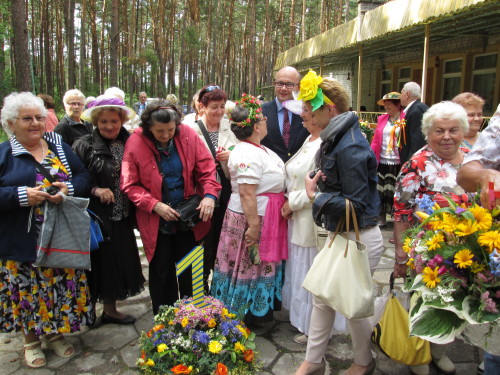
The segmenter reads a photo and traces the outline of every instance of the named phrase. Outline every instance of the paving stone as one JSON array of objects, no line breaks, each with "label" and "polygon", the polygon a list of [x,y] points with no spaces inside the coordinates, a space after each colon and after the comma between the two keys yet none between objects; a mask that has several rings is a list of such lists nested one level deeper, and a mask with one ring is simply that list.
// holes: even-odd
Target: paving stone
[{"label": "paving stone", "polygon": [[18,351],[13,351],[1,353],[0,358],[0,374],[3,375],[17,374],[25,365],[24,362],[24,357],[21,349]]},{"label": "paving stone", "polygon": [[258,335],[255,339],[257,356],[257,359],[262,362],[262,367],[267,368],[275,360],[279,353],[275,346],[272,342],[265,338]]},{"label": "paving stone", "polygon": [[143,315],[139,317],[136,321],[134,325],[140,337],[141,332],[146,332],[150,330],[153,326],[153,314],[151,309],[150,311]]},{"label": "paving stone", "polygon": [[287,375],[294,374],[296,370],[300,365],[303,361],[306,353],[284,353],[272,367],[272,373],[275,375]]},{"label": "paving stone", "polygon": [[75,366],[79,369],[83,371],[89,371],[102,365],[106,363],[104,358],[106,354],[100,353],[94,353],[86,357],[78,358],[74,361],[73,362]]},{"label": "paving stone", "polygon": [[116,350],[122,348],[133,340],[137,339],[138,334],[133,325],[126,325],[106,324],[82,335],[82,339],[86,347],[89,347],[96,351]]},{"label": "paving stone", "polygon": [[[58,373],[46,367],[36,369],[32,369],[24,365],[24,367],[21,367],[17,372],[16,370],[15,375],[54,375]],[[4,374],[0,372],[0,374],[2,374],[3,375]],[[6,373],[6,374],[10,374],[10,373]],[[11,373],[11,374],[15,374],[13,373]]]},{"label": "paving stone", "polygon": [[278,345],[286,348],[292,351],[306,351],[306,345],[295,343],[292,338],[299,333],[291,330],[291,325],[288,323],[284,323],[276,326],[273,330],[271,334],[274,342]]},{"label": "paving stone", "polygon": [[121,359],[126,363],[128,367],[136,367],[136,362],[137,360],[140,356],[140,346],[138,340],[135,340],[126,346],[121,349],[120,352]]}]

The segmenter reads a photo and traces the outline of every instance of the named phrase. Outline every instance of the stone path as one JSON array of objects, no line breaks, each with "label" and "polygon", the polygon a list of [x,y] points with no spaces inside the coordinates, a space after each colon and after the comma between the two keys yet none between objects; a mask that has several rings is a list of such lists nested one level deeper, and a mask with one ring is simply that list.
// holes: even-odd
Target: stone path
[{"label": "stone path", "polygon": [[[50,351],[45,351],[48,363],[46,367],[39,369],[31,369],[24,365],[21,335],[15,333],[5,334],[0,332],[0,375],[23,375],[27,374],[46,375],[127,375],[138,374],[135,362],[139,354],[138,338],[141,332],[151,329],[153,315],[147,288],[142,293],[119,304],[120,311],[139,317],[135,324],[130,326],[122,326],[111,324],[101,325],[99,317],[94,328],[66,336],[76,348],[76,353],[71,359],[62,359]],[[263,363],[261,374],[282,375],[292,375],[305,356],[305,345],[296,344],[292,339],[295,334],[288,322],[276,321],[272,327],[256,330],[257,336],[256,340],[259,357]],[[333,336],[326,355],[328,365],[326,374],[334,375],[349,367],[352,361],[351,341],[349,335],[342,334]],[[474,375],[478,364],[482,357],[482,351],[458,340],[447,347],[447,353],[456,364],[458,375]],[[393,246],[387,241],[392,235],[392,222],[383,231],[386,250],[374,275],[375,287],[379,295],[387,286],[394,261],[393,254]],[[410,373],[406,366],[395,363],[375,349],[377,365],[375,375],[393,375]],[[147,262],[143,255],[142,259],[143,273],[147,278]],[[102,306],[98,304],[98,316],[102,315]],[[431,366],[431,375],[440,373]],[[400,281],[395,288],[402,287]]]}]

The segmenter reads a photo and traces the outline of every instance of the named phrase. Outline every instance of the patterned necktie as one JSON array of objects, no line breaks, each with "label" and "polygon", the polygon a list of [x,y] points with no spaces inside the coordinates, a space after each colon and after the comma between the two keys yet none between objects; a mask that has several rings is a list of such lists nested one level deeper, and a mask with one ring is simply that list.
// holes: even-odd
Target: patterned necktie
[{"label": "patterned necktie", "polygon": [[290,123],[288,113],[288,111],[285,107],[284,109],[283,129],[282,135],[285,145],[288,148],[290,136]]}]

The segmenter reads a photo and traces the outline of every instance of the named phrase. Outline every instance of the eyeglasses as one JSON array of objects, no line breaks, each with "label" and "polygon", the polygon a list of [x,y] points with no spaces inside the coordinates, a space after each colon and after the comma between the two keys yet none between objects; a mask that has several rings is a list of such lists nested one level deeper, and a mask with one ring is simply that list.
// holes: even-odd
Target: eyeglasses
[{"label": "eyeglasses", "polygon": [[66,104],[69,106],[75,106],[79,107],[84,105],[83,103],[79,102],[70,102]]},{"label": "eyeglasses", "polygon": [[24,116],[22,117],[16,117],[16,119],[18,119],[22,121],[23,123],[28,124],[32,124],[35,119],[38,122],[45,122],[46,118],[45,116]]},{"label": "eyeglasses", "polygon": [[274,82],[274,86],[278,88],[282,88],[284,86],[288,89],[292,89],[296,86],[298,86],[298,84],[290,82],[286,82],[276,81],[278,82]]},{"label": "eyeglasses", "polygon": [[216,85],[211,85],[213,86],[208,86],[200,92],[199,96],[198,97],[198,102],[201,102],[201,99],[206,93],[211,92],[216,90],[220,90],[220,87]]}]

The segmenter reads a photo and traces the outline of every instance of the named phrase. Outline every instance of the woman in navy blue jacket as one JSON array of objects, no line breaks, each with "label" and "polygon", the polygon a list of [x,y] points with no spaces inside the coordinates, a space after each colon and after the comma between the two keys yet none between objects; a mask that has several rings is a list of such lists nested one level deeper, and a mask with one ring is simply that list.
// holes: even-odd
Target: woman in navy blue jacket
[{"label": "woman in navy blue jacket", "polygon": [[[307,194],[312,203],[313,217],[317,223],[333,233],[339,219],[345,215],[345,198],[349,199],[354,207],[360,230],[360,239],[367,247],[370,269],[372,275],[384,249],[382,236],[378,225],[378,216],[380,208],[380,202],[377,190],[377,162],[375,156],[366,139],[362,134],[357,116],[348,111],[349,99],[345,88],[337,81],[332,78],[317,79],[314,72],[309,72],[301,82],[301,92],[298,99],[304,99],[304,106],[311,111],[313,124],[323,129],[320,135],[322,142],[316,158],[316,167],[320,170],[312,179],[308,175],[305,182]],[[294,375],[304,375],[323,374],[325,369],[324,355],[326,351],[336,312],[319,298],[314,297],[305,360]],[[369,318],[347,320],[353,344],[353,364],[344,374],[349,375],[371,375],[375,369],[375,362],[371,355],[370,341],[372,326]],[[306,91],[309,86],[305,81],[309,75],[313,76],[311,80],[314,90]]]},{"label": "woman in navy blue jacket", "polygon": [[[25,360],[29,367],[42,367],[47,363],[41,347],[40,337],[44,336],[48,347],[61,357],[68,358],[76,352],[71,344],[65,340],[61,333],[79,332],[81,325],[91,325],[96,317],[90,305],[86,276],[83,270],[36,267],[32,265],[36,258],[36,241],[44,218],[43,204],[46,200],[56,205],[64,199],[60,193],[67,195],[81,196],[89,190],[90,176],[78,158],[56,133],[45,133],[45,120],[46,112],[42,100],[30,93],[13,93],[5,98],[1,116],[3,128],[11,138],[0,145],[0,327],[2,332],[22,331],[25,341]],[[54,177],[53,191],[47,190],[50,185],[45,176],[37,171],[36,160]]]}]

